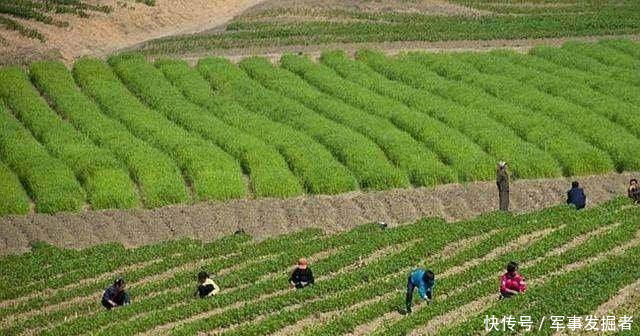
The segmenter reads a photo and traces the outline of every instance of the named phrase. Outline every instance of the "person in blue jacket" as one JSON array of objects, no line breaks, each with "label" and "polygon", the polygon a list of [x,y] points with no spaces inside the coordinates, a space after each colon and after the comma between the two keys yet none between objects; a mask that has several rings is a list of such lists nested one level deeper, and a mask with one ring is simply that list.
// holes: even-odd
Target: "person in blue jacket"
[{"label": "person in blue jacket", "polygon": [[409,276],[407,281],[406,306],[406,312],[411,314],[411,308],[413,297],[413,293],[416,286],[420,295],[421,299],[425,300],[430,303],[433,298],[433,288],[435,284],[435,278],[434,273],[430,270],[425,270],[420,268],[411,272]]},{"label": "person in blue jacket", "polygon": [[578,181],[573,181],[571,189],[567,193],[567,199],[566,204],[572,204],[579,210],[585,208],[586,204],[586,196],[584,192],[583,188],[580,187]]}]

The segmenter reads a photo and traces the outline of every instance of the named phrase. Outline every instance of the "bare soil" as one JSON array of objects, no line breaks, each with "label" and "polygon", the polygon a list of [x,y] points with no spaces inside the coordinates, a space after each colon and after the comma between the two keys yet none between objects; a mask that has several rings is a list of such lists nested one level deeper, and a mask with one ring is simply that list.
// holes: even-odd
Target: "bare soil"
[{"label": "bare soil", "polygon": [[[190,205],[174,205],[156,209],[89,211],[81,213],[35,214],[16,216],[7,216],[0,218],[0,255],[28,252],[31,242],[44,241],[63,248],[82,248],[108,242],[118,242],[129,248],[185,236],[206,241],[233,234],[238,228],[259,239],[312,227],[323,229],[329,233],[347,230],[364,223],[382,221],[394,226],[427,217],[441,217],[450,222],[472,218],[480,214],[497,210],[497,195],[494,182],[472,182],[466,185],[456,184],[444,185],[432,188],[401,189],[377,192],[355,192],[334,196],[311,195],[288,199],[235,200],[227,202],[207,202]],[[528,212],[563,203],[566,191],[573,178],[538,180],[520,180],[512,183],[511,194],[512,211],[516,213]],[[628,173],[612,173],[604,175],[588,176],[577,178],[584,187],[588,197],[589,206],[593,206],[625,194],[628,180],[638,174]]]},{"label": "bare soil", "polygon": [[149,6],[131,1],[124,6],[117,0],[94,0],[93,3],[112,6],[113,11],[107,14],[93,13],[90,18],[81,18],[70,15],[57,15],[56,17],[69,22],[69,27],[57,27],[32,21],[24,22],[29,26],[37,29],[47,38],[45,43],[25,37],[16,32],[2,30],[1,34],[6,41],[0,44],[0,63],[27,63],[32,60],[46,58],[61,58],[69,62],[80,56],[88,55],[101,57],[144,41],[172,35],[196,33],[223,25],[247,9],[257,4],[263,0],[158,0],[155,6]]}]

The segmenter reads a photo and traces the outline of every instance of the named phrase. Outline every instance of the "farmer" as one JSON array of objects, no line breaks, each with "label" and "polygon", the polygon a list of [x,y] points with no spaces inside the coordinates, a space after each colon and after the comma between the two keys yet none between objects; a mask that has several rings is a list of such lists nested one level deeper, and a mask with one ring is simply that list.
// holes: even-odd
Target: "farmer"
[{"label": "farmer", "polygon": [[405,300],[406,308],[406,312],[411,314],[411,308],[413,297],[414,288],[418,287],[418,291],[421,299],[425,300],[429,303],[433,302],[432,301],[433,295],[433,288],[435,284],[435,278],[434,273],[430,270],[425,270],[420,268],[411,272],[408,278],[407,283],[406,302]]},{"label": "farmer", "polygon": [[585,208],[586,204],[586,196],[583,189],[579,186],[579,182],[575,181],[572,184],[571,189],[567,193],[567,197],[566,204],[572,204],[579,210]]},{"label": "farmer", "polygon": [[300,258],[296,267],[292,273],[289,279],[290,284],[292,288],[300,289],[310,285],[314,284],[314,278],[313,274],[311,270],[308,266],[308,261],[304,258]]},{"label": "farmer", "polygon": [[499,195],[499,207],[501,211],[509,211],[509,177],[507,169],[507,163],[503,161],[498,163],[497,174],[497,181],[496,181],[498,189]]},{"label": "farmer", "polygon": [[207,272],[201,271],[198,275],[198,285],[194,296],[198,295],[200,298],[204,298],[212,296],[217,294],[220,290],[219,286],[212,280]]},{"label": "farmer", "polygon": [[101,302],[104,307],[108,310],[119,306],[126,305],[130,304],[130,299],[129,295],[125,290],[125,282],[123,278],[118,278],[114,281],[113,285],[105,289]]},{"label": "farmer", "polygon": [[638,182],[635,178],[630,180],[630,184],[628,190],[628,197],[632,199],[632,201],[636,204],[640,204],[640,186],[638,186]]},{"label": "farmer", "polygon": [[523,294],[527,290],[526,282],[523,276],[518,273],[518,264],[512,260],[506,267],[507,272],[501,277],[500,292],[500,299],[512,297],[516,295]]}]

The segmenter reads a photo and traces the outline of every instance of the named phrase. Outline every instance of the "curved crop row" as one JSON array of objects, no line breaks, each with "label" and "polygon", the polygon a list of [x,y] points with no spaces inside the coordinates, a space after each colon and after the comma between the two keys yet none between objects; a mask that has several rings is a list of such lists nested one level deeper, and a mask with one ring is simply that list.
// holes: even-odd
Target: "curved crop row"
[{"label": "curved crop row", "polygon": [[495,160],[464,135],[427,115],[419,113],[410,109],[406,106],[367,90],[355,84],[342,79],[334,73],[314,70],[306,59],[291,55],[285,55],[281,61],[283,67],[299,75],[317,87],[345,101],[370,113],[390,120],[401,129],[411,134],[415,138],[424,143],[441,157],[441,161],[453,167],[461,181],[476,180],[486,180],[493,177]]},{"label": "curved crop row", "polygon": [[627,81],[637,86],[640,85],[640,76],[638,72],[640,69],[640,61],[614,48],[610,48],[604,45],[573,41],[563,44],[562,49],[592,58],[603,64],[606,67],[598,67],[604,69],[609,69],[616,79],[617,78]]},{"label": "curved crop row", "polygon": [[237,161],[217,147],[175,125],[160,114],[147,108],[133,96],[117,78],[110,68],[101,60],[84,58],[76,62],[74,69],[75,78],[86,93],[95,99],[102,108],[103,112],[127,125],[130,131],[137,136],[154,145],[171,155],[184,172],[194,189],[196,200],[202,200],[210,199],[223,200],[243,197],[245,193],[245,187],[241,169]]},{"label": "curved crop row", "polygon": [[135,187],[129,176],[128,172],[122,166],[121,162],[114,158],[110,152],[98,147],[50,109],[48,105],[31,84],[25,73],[17,67],[11,67],[0,70],[0,94],[18,118],[45,147],[73,170],[87,192],[88,201],[95,209],[116,208],[131,208],[137,206],[139,202]]},{"label": "curved crop row", "polygon": [[30,74],[33,82],[46,96],[60,115],[86,136],[101,146],[108,149],[128,167],[133,179],[137,182],[144,205],[150,208],[185,202],[188,197],[184,181],[178,168],[167,155],[132,135],[127,128],[117,121],[106,117],[91,100],[79,91],[69,70],[60,62],[41,61],[30,65]]},{"label": "curved crop row", "polygon": [[18,178],[4,163],[0,162],[0,181],[4,181],[0,186],[0,216],[12,214],[25,214],[29,212],[29,198],[20,181]]},{"label": "curved crop row", "polygon": [[353,172],[362,188],[378,190],[406,186],[407,177],[399,169],[392,165],[379,147],[362,135],[315,113],[299,103],[265,88],[249,78],[248,75],[225,59],[217,58],[201,59],[197,68],[208,79],[220,84],[215,87],[222,93],[230,95],[248,109],[282,123],[289,125],[306,133],[324,145],[344,164]]},{"label": "curved crop row", "polygon": [[294,173],[302,182],[309,193],[316,194],[334,194],[355,189],[356,181],[349,171],[334,158],[330,152],[310,137],[285,125],[277,123],[261,115],[250,112],[234,101],[228,98],[214,95],[208,82],[194,69],[189,68],[185,61],[176,61],[165,60],[156,62],[156,66],[162,70],[168,80],[184,94],[186,98],[222,120],[276,148],[283,156]]},{"label": "curved crop row", "polygon": [[640,150],[640,141],[620,126],[603,117],[563,99],[551,96],[532,87],[509,78],[502,76],[483,74],[472,66],[450,55],[411,54],[409,58],[418,63],[432,69],[449,78],[458,80],[476,86],[505,101],[524,106],[535,112],[544,114],[571,128],[578,134],[589,140],[594,145],[609,153],[614,160],[619,171],[626,170],[632,171],[640,168],[640,158],[632,154]]},{"label": "curved crop row", "polygon": [[608,40],[602,40],[598,42],[599,45],[618,50],[634,58],[636,62],[640,61],[640,43],[631,41],[632,40],[618,39],[612,40],[606,39]]},{"label": "curved crop row", "polygon": [[488,153],[495,157],[509,162],[515,175],[521,178],[548,177],[560,176],[562,172],[558,162],[551,156],[519,137],[514,131],[477,110],[465,107],[432,94],[388,79],[361,63],[348,59],[344,53],[324,53],[321,58],[322,62],[332,68],[346,79],[359,84],[366,88],[399,101],[416,110],[429,115],[458,130],[480,145]]},{"label": "curved crop row", "polygon": [[266,145],[259,140],[231,126],[226,124],[214,115],[206,112],[186,99],[179,90],[172,86],[165,78],[162,72],[149,63],[141,55],[125,55],[111,58],[110,62],[116,72],[131,91],[135,93],[149,106],[190,131],[197,133],[203,137],[210,140],[239,160],[251,178],[251,183],[254,194],[260,197],[290,197],[302,194],[302,188],[282,157],[276,150]]},{"label": "curved crop row", "polygon": [[320,92],[295,75],[283,69],[275,68],[265,59],[254,58],[244,60],[238,64],[243,69],[253,78],[268,88],[308,106],[324,116],[349,127],[369,137],[379,145],[390,159],[409,176],[412,183],[419,186],[432,185],[454,181],[455,177],[450,169],[440,162],[437,156],[407,134],[399,130],[387,120],[370,115],[362,111],[358,110]]},{"label": "curved crop row", "polygon": [[16,174],[24,184],[31,197],[35,201],[36,211],[46,213],[53,213],[63,211],[78,211],[84,203],[85,193],[71,170],[59,160],[51,156],[48,152],[10,113],[0,101],[0,151],[3,160]]},{"label": "curved crop row", "polygon": [[356,58],[390,79],[404,83],[418,89],[427,90],[445,98],[475,109],[503,122],[513,129],[521,137],[535,144],[549,152],[559,161],[566,176],[609,171],[615,166],[607,154],[595,148],[581,139],[569,127],[564,127],[548,117],[533,113],[518,106],[504,102],[478,88],[462,83],[449,80],[423,67],[404,59],[390,60],[381,54],[369,51],[358,51]]}]

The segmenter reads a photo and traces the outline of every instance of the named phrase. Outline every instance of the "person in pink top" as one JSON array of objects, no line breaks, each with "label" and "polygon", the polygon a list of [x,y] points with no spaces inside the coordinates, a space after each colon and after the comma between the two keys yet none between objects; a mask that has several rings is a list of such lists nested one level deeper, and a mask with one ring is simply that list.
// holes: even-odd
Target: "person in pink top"
[{"label": "person in pink top", "polygon": [[500,299],[512,297],[526,292],[527,287],[525,279],[522,275],[518,273],[518,264],[512,260],[507,266],[507,272],[501,276],[500,291]]}]

